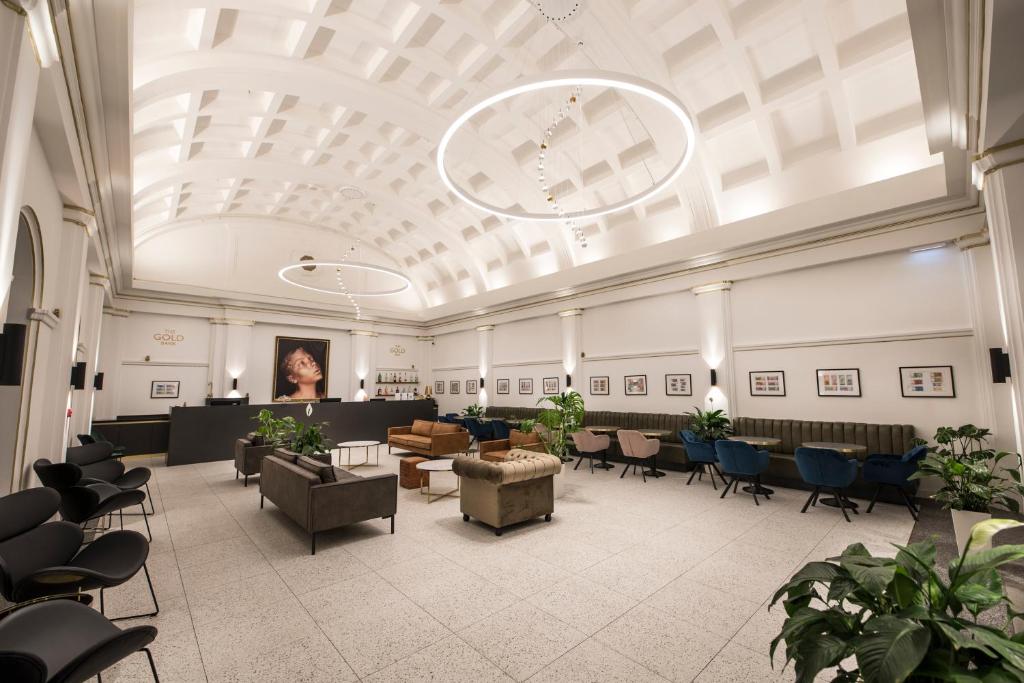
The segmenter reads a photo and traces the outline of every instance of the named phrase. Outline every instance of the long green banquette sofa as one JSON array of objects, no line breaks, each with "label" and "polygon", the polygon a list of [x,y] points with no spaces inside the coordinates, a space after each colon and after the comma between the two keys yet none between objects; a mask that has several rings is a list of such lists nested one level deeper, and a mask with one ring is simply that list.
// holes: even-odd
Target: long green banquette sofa
[{"label": "long green banquette sofa", "polygon": [[[875,453],[902,454],[911,448],[915,433],[913,425],[815,421],[735,417],[732,421],[734,433],[740,435],[774,437],[782,440],[777,447],[768,449],[772,455],[768,471],[762,478],[764,482],[797,488],[804,486],[796,466],[794,452],[801,444],[809,441],[854,443],[866,446],[867,451],[858,457],[862,460],[867,455]],[[679,414],[586,411],[584,425],[609,425],[627,429],[667,429],[670,434],[662,438],[663,445],[658,456],[658,465],[670,469],[685,469],[689,466],[684,447],[678,436],[678,431],[689,428],[690,417]],[[533,407],[489,407],[486,414],[491,417],[531,419],[536,417],[541,409]],[[874,491],[874,485],[865,483],[858,478],[850,490],[852,496],[870,496]],[[622,453],[613,434],[609,458],[620,461]],[[888,499],[884,492],[878,499]]]}]

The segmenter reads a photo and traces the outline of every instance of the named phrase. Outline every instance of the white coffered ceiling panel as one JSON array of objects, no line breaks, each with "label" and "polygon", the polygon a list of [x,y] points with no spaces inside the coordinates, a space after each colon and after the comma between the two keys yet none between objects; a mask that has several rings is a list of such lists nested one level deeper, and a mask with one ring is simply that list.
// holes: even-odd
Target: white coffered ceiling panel
[{"label": "white coffered ceiling panel", "polygon": [[[237,297],[278,297],[330,303],[330,297],[293,290],[277,281],[277,270],[303,254],[336,259],[358,242],[364,258],[408,274],[416,292],[372,306],[414,314],[506,288],[510,299],[523,282],[586,264],[607,264],[603,275],[615,274],[616,259],[629,252],[884,180],[942,164],[942,155],[929,155],[905,3],[901,0],[581,0],[578,16],[561,23],[547,22],[528,0],[136,0],[134,16],[133,113],[133,272],[137,283],[169,291],[230,292]],[[576,246],[564,226],[506,221],[469,207],[449,193],[436,172],[436,146],[450,122],[476,100],[524,76],[571,68],[601,68],[646,78],[673,92],[690,109],[698,129],[696,157],[676,184],[639,207],[584,222],[589,247]],[[556,196],[570,209],[619,201],[648,187],[667,172],[684,147],[663,113],[615,90],[591,89],[555,132],[548,175]],[[547,204],[536,179],[538,143],[563,95],[550,92],[505,102],[479,114],[454,141],[450,167],[454,178],[486,202],[543,212]],[[934,175],[919,174],[923,184],[915,200],[944,194]]]}]

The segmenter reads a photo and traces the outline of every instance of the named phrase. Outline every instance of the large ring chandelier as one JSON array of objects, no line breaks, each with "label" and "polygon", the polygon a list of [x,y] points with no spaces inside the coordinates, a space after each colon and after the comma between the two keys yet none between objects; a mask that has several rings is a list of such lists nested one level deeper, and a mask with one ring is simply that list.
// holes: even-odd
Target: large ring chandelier
[{"label": "large ring chandelier", "polygon": [[[341,294],[350,297],[379,297],[399,294],[411,288],[411,280],[400,272],[381,266],[345,260],[325,260],[323,261],[306,261],[286,266],[278,271],[278,277],[286,283],[309,290],[334,295]],[[350,287],[334,288],[321,287],[297,281],[288,276],[293,272],[310,266],[333,269],[337,271],[348,270],[376,274],[395,279],[394,287],[387,288],[381,288],[375,291],[354,292]]]},{"label": "large ring chandelier", "polygon": [[[692,118],[682,103],[670,92],[655,83],[626,74],[594,70],[571,70],[527,78],[476,103],[458,117],[445,132],[438,146],[436,161],[439,174],[448,189],[465,202],[483,211],[512,220],[547,222],[581,221],[621,211],[640,203],[657,194],[670,185],[678,178],[693,157],[695,146],[695,130]],[[499,103],[517,96],[545,90],[578,87],[590,86],[610,88],[626,91],[649,99],[665,108],[679,123],[686,140],[685,148],[678,160],[666,175],[646,190],[611,205],[569,213],[558,214],[517,211],[492,205],[473,196],[451,177],[446,167],[446,155],[454,137],[476,114]]]}]

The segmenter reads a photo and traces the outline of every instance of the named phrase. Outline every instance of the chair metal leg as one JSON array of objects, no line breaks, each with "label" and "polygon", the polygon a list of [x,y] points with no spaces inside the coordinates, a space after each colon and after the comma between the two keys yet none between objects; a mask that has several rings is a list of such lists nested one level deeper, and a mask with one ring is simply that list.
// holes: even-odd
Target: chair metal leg
[{"label": "chair metal leg", "polygon": [[694,476],[696,476],[699,471],[701,471],[702,465],[696,463],[694,469],[692,472],[686,483],[687,486],[689,486],[693,480]]},{"label": "chair metal leg", "polygon": [[726,482],[725,477],[715,463],[711,463],[710,466],[713,472],[712,475],[712,480],[716,472],[724,485]]},{"label": "chair metal leg", "polygon": [[235,476],[236,482],[239,477],[239,472],[236,468],[236,478]]},{"label": "chair metal leg", "polygon": [[315,555],[316,549],[316,533],[318,532],[312,532],[311,537],[311,555]]},{"label": "chair metal leg", "polygon": [[724,499],[724,498],[729,491],[730,487],[735,480],[727,482],[727,483],[725,488],[720,496],[720,499]]},{"label": "chair metal leg", "polygon": [[583,455],[581,454],[578,458],[575,467],[572,469],[577,470],[581,463],[583,459]]},{"label": "chair metal leg", "polygon": [[244,478],[244,487],[247,487],[248,483],[248,476],[250,475],[245,475]]},{"label": "chair metal leg", "polygon": [[877,484],[877,485],[866,512],[871,513],[875,504],[882,487],[882,484]]},{"label": "chair metal leg", "polygon": [[145,513],[144,502],[139,504],[141,509],[142,508],[144,521],[147,529],[147,535],[150,542],[152,542],[152,536],[149,522],[148,517]]},{"label": "chair metal leg", "polygon": [[146,497],[150,503],[150,510],[148,514],[153,515],[155,514],[155,509],[152,496],[147,481],[144,485],[146,492]]},{"label": "chair metal leg", "polygon": [[816,487],[816,490],[813,497],[812,504],[811,502],[812,507],[816,507],[820,494],[820,489]]},{"label": "chair metal leg", "polygon": [[628,458],[626,458],[626,461],[622,471],[620,474],[620,479],[624,477],[629,468],[629,465]]},{"label": "chair metal leg", "polygon": [[395,517],[393,514],[390,518],[390,533],[393,534],[395,533]]},{"label": "chair metal leg", "polygon": [[118,509],[119,515],[119,517],[120,529],[123,530],[123,509],[119,510]]},{"label": "chair metal leg", "polygon": [[[150,613],[139,614],[108,619],[111,621],[117,621],[155,616],[159,614],[159,606],[148,570],[147,564],[143,563],[143,570],[149,589],[154,607],[154,611]],[[102,604],[103,588],[100,592],[101,598],[101,613],[102,611]]]},{"label": "chair metal leg", "polygon": [[801,510],[801,513],[806,513],[806,512],[812,501],[816,496],[818,492],[818,487],[815,487],[811,494],[809,496]]},{"label": "chair metal leg", "polygon": [[[645,482],[646,484],[646,471],[643,465],[641,463],[640,469],[644,484]],[[635,476],[636,467],[634,464],[634,474]]]},{"label": "chair metal leg", "polygon": [[841,491],[838,489],[833,489],[834,495],[839,505],[839,507],[846,521],[850,524],[851,520],[847,512],[847,507],[843,499]]},{"label": "chair metal leg", "polygon": [[902,487],[897,487],[900,493],[904,500],[906,506],[910,512],[914,520],[917,521],[918,519],[918,512],[912,500],[903,489]]},{"label": "chair metal leg", "polygon": [[150,666],[153,677],[154,683],[159,683],[159,678],[155,664],[155,662],[151,652],[148,648],[143,648],[142,650],[146,655]]}]

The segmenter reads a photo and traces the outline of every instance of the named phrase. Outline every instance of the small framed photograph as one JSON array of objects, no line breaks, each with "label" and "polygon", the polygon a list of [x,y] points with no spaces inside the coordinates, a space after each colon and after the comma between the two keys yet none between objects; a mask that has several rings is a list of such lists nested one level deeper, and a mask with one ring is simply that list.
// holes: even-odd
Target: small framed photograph
[{"label": "small framed photograph", "polygon": [[496,380],[496,394],[510,394],[510,380],[507,378],[502,378]]},{"label": "small framed photograph", "polygon": [[436,380],[434,383],[434,394],[445,394],[445,382],[442,380]]},{"label": "small framed photograph", "polygon": [[750,396],[761,396],[784,397],[786,394],[785,386],[784,371],[753,371],[749,373]]},{"label": "small framed photograph", "polygon": [[900,375],[902,396],[912,398],[956,398],[953,370],[953,366],[927,366],[899,367]]},{"label": "small framed photograph", "polygon": [[610,378],[607,376],[595,376],[589,378],[590,384],[590,395],[609,395],[610,391]]},{"label": "small framed photograph", "polygon": [[533,393],[533,382],[532,378],[519,378],[519,394],[532,395]]},{"label": "small framed photograph", "polygon": [[553,395],[559,393],[559,377],[549,377],[547,378],[543,378],[542,383],[542,390],[544,395]]},{"label": "small framed photograph", "polygon": [[819,397],[861,397],[861,390],[859,369],[853,368],[849,369],[817,369],[817,392]]},{"label": "small framed photograph", "polygon": [[671,396],[692,396],[691,374],[666,374],[665,379],[666,395]]},{"label": "small framed photograph", "polygon": [[472,395],[478,393],[478,389],[477,384],[478,380],[466,380],[466,394]]},{"label": "small framed photograph", "polygon": [[156,399],[175,399],[179,398],[180,381],[151,381],[151,398]]},{"label": "small framed photograph", "polygon": [[640,396],[647,395],[647,379],[646,375],[630,375],[624,377],[625,391],[625,396]]},{"label": "small framed photograph", "polygon": [[461,382],[458,380],[451,380],[449,387],[449,393],[454,395],[460,393],[460,388]]}]

